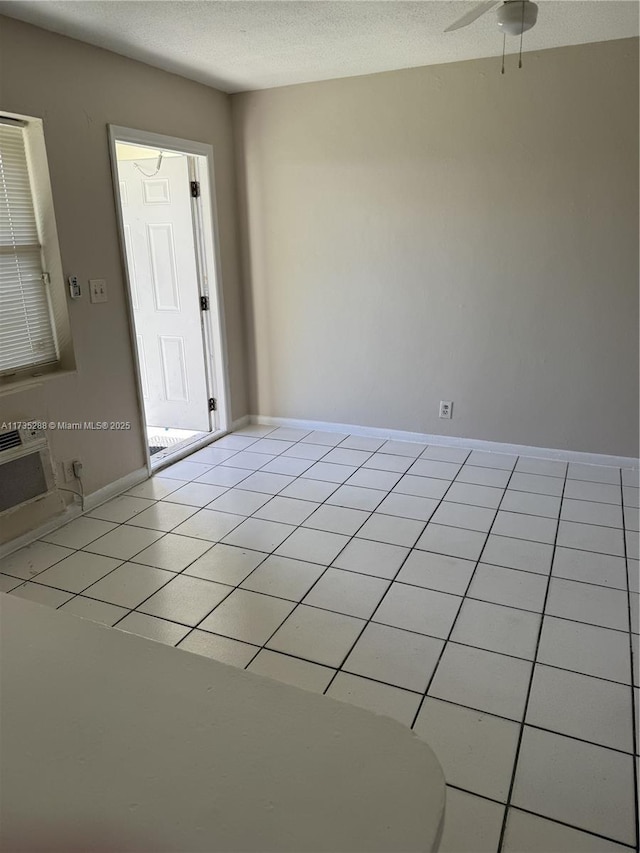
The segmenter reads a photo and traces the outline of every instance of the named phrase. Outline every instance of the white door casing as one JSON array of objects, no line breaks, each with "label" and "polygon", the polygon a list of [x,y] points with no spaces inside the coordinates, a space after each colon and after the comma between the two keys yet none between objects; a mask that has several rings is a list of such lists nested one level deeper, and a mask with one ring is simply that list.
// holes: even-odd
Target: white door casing
[{"label": "white door casing", "polygon": [[125,244],[146,423],[150,425],[208,432],[211,428],[200,300],[200,289],[198,284],[187,155],[163,157],[158,173],[154,175],[158,159],[119,160],[117,164]]}]

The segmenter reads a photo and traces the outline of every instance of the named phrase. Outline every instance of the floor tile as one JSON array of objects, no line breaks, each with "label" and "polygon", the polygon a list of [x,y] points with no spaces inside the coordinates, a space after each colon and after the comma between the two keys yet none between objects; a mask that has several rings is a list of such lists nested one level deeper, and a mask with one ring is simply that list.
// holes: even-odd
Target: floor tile
[{"label": "floor tile", "polygon": [[448,555],[465,559],[476,560],[480,557],[486,538],[486,534],[455,527],[451,527],[429,523],[415,546],[420,549]]},{"label": "floor tile", "polygon": [[422,476],[430,478],[439,478],[448,481],[452,481],[457,475],[461,468],[460,464],[452,462],[430,459],[420,458],[410,467],[408,474]]},{"label": "floor tile", "polygon": [[349,541],[349,537],[339,534],[309,529],[297,528],[290,537],[277,548],[277,553],[280,555],[317,563],[325,566],[331,563]]},{"label": "floor tile", "polygon": [[569,463],[567,477],[570,480],[580,480],[601,483],[613,484],[619,486],[621,481],[620,476],[620,468],[598,465],[593,465],[578,463]]},{"label": "floor tile", "polygon": [[355,538],[351,540],[333,563],[334,567],[387,579],[393,579],[407,556],[409,549],[393,545]]},{"label": "floor tile", "polygon": [[198,627],[205,630],[257,645],[263,645],[291,612],[295,606],[292,602],[236,588]]},{"label": "floor tile", "polygon": [[302,523],[303,527],[348,535],[354,535],[362,526],[371,513],[365,511],[324,504],[317,509]]},{"label": "floor tile", "polygon": [[340,443],[340,447],[368,451],[372,453],[376,451],[384,444],[384,440],[382,439],[373,438],[350,435]]},{"label": "floor tile", "polygon": [[502,536],[490,535],[482,555],[483,562],[505,567],[544,574],[550,574],[553,547],[549,544],[533,542],[526,540]]},{"label": "floor tile", "polygon": [[509,481],[512,471],[493,468],[477,466],[467,463],[461,469],[456,478],[456,482],[468,483],[470,484],[500,488],[505,488]]},{"label": "floor tile", "polygon": [[[349,437],[342,433],[337,433],[326,431],[317,430],[311,432],[302,438],[300,442],[322,445],[332,447],[340,444]],[[355,449],[367,449],[365,448],[352,448]]]},{"label": "floor tile", "polygon": [[349,485],[342,485],[326,500],[326,504],[346,507],[356,509],[373,511],[387,495],[386,491]]},{"label": "floor tile", "polygon": [[258,453],[253,453],[254,445],[249,450],[238,453],[226,460],[225,465],[226,467],[242,469],[255,472],[276,458],[274,454]]},{"label": "floor tile", "polygon": [[[629,590],[636,593],[640,592],[640,564],[638,560],[628,559],[625,561],[628,566],[628,584]],[[613,557],[608,559],[614,559]]]},{"label": "floor tile", "polygon": [[356,537],[390,544],[413,547],[424,528],[424,522],[380,513],[373,513],[357,532]]},{"label": "floor tile", "polygon": [[305,521],[321,504],[310,501],[278,496],[272,498],[259,509],[255,511],[254,516],[256,518],[284,523],[292,525],[298,525]]},{"label": "floor tile", "polygon": [[184,574],[235,586],[239,584],[267,557],[266,553],[231,546],[219,543],[215,545],[201,557],[194,562],[185,570]]},{"label": "floor tile", "polygon": [[624,507],[624,525],[626,529],[636,531],[640,530],[640,512],[637,508],[631,507]]},{"label": "floor tile", "polygon": [[211,542],[195,538],[168,533],[131,559],[132,562],[139,563],[164,569],[174,572],[180,572],[213,546]]},{"label": "floor tile", "polygon": [[197,507],[191,506],[186,506],[164,502],[158,502],[153,506],[138,514],[129,520],[128,524],[132,526],[168,532],[172,530],[192,516],[198,511]]},{"label": "floor tile", "polygon": [[476,450],[473,450],[467,460],[467,464],[478,466],[493,468],[497,468],[510,471],[514,468],[518,457],[514,455]]},{"label": "floor tile", "polygon": [[563,496],[564,480],[556,477],[551,477],[535,474],[529,474],[514,472],[509,483],[509,488],[513,490],[553,496],[558,497]]},{"label": "floor tile", "polygon": [[543,610],[548,581],[547,577],[538,574],[480,563],[477,568],[467,594],[471,598],[541,613]]},{"label": "floor tile", "polygon": [[502,719],[432,698],[426,698],[413,730],[431,746],[442,765],[447,783],[463,788],[468,791],[506,802],[514,763],[519,731],[519,725],[514,722]]},{"label": "floor tile", "polygon": [[487,508],[444,501],[439,506],[431,519],[432,523],[462,528],[487,533],[490,529],[496,514],[495,510]]},{"label": "floor tile", "polygon": [[483,649],[530,660],[534,659],[540,622],[540,615],[529,612],[474,600],[465,599],[451,636],[453,641]]},{"label": "floor tile", "polygon": [[615,504],[621,504],[621,491],[620,486],[573,480],[567,480],[564,495],[565,498],[569,498]]},{"label": "floor tile", "polygon": [[123,523],[148,508],[154,506],[154,500],[137,497],[133,497],[129,495],[121,495],[97,507],[93,510],[87,513],[87,517],[114,523]]},{"label": "floor tile", "polygon": [[298,443],[287,450],[283,455],[285,457],[298,458],[312,461],[316,461],[325,456],[329,449],[329,447],[304,443]]},{"label": "floor tile", "polygon": [[498,847],[504,812],[504,806],[466,792],[449,787],[447,791],[447,797],[444,829],[438,853],[495,853]]},{"label": "floor tile", "polygon": [[216,465],[224,463],[227,459],[234,455],[237,451],[233,449],[225,449],[208,446],[197,451],[189,456],[189,461],[198,462],[210,465]]},{"label": "floor tile", "polygon": [[430,445],[421,453],[421,458],[459,463],[461,464],[465,462],[471,451],[466,448],[462,448],[434,445]]},{"label": "floor tile", "polygon": [[211,502],[207,508],[211,510],[230,513],[242,516],[250,516],[271,500],[269,495],[259,493],[245,490],[241,488],[231,488],[222,495]]},{"label": "floor tile", "polygon": [[504,494],[504,497],[500,506],[502,510],[522,513],[530,515],[547,517],[548,518],[557,519],[560,513],[561,498],[552,496],[516,491],[512,489],[507,489]]},{"label": "floor tile", "polygon": [[49,607],[58,608],[72,597],[70,593],[40,585],[34,582],[27,582],[11,590],[11,594]]},{"label": "floor tile", "polygon": [[124,608],[103,602],[94,600],[81,596],[75,596],[60,607],[61,612],[69,613],[88,620],[98,622],[107,626],[113,626],[115,622],[119,621],[128,611]]},{"label": "floor tile", "polygon": [[162,536],[162,532],[123,525],[106,534],[85,547],[86,551],[123,560],[127,560],[139,553]]},{"label": "floor tile", "polygon": [[622,531],[612,528],[565,521],[561,521],[559,525],[557,542],[560,546],[623,557],[625,555]]},{"label": "floor tile", "polygon": [[38,583],[65,591],[76,593],[80,592],[108,574],[120,564],[119,560],[103,556],[78,551],[38,575]]},{"label": "floor tile", "polygon": [[321,608],[328,610],[365,619],[370,618],[387,590],[390,582],[381,579],[338,569],[329,568],[322,576],[304,599],[304,604]]},{"label": "floor tile", "polygon": [[86,517],[80,517],[66,525],[57,529],[41,538],[45,541],[65,547],[79,549],[115,528],[116,524]]},{"label": "floor tile", "polygon": [[310,430],[298,428],[282,427],[278,427],[269,434],[269,438],[273,439],[297,442],[303,439],[309,435]]},{"label": "floor tile", "polygon": [[426,449],[426,445],[421,443],[395,440],[387,440],[381,448],[382,453],[416,458]]},{"label": "floor tile", "polygon": [[253,474],[241,483],[244,490],[253,491],[265,494],[275,495],[282,491],[285,487],[291,484],[295,478],[288,475],[268,473],[259,471]]},{"label": "floor tile", "polygon": [[262,438],[251,446],[251,452],[254,453],[274,455],[279,455],[288,449],[293,446],[294,442],[269,438]]},{"label": "floor tile", "polygon": [[192,626],[196,625],[207,615],[232,591],[231,587],[192,577],[180,575],[172,580],[153,595],[139,607],[140,611],[150,615]]},{"label": "floor tile", "polygon": [[343,671],[381,681],[416,692],[423,693],[434,670],[444,643],[439,639],[369,622],[343,665]]},{"label": "floor tile", "polygon": [[579,522],[585,524],[600,525],[616,528],[622,528],[622,514],[620,506],[566,498],[562,503],[561,521]]},{"label": "floor tile", "polygon": [[439,504],[437,499],[407,495],[403,494],[393,493],[387,496],[377,508],[379,513],[403,517],[420,521],[427,522]]},{"label": "floor tile", "polygon": [[303,605],[299,605],[273,636],[266,645],[269,649],[286,653],[328,666],[339,667],[360,634],[366,623],[360,619]]},{"label": "floor tile", "polygon": [[187,635],[178,645],[180,649],[217,660],[228,665],[244,668],[255,656],[259,652],[259,647],[196,629]]},{"label": "floor tile", "polygon": [[563,579],[551,578],[545,613],[549,615],[584,622],[603,627],[625,631],[629,631],[628,606],[627,594],[622,591]]},{"label": "floor tile", "polygon": [[205,464],[198,462],[192,462],[185,459],[173,464],[162,470],[162,476],[168,478],[178,479],[187,481],[191,481],[204,474],[212,467],[209,463]]},{"label": "floor tile", "polygon": [[197,507],[203,507],[221,495],[225,493],[227,487],[195,482],[191,482],[172,493],[165,498],[165,502],[181,504]]},{"label": "floor tile", "polygon": [[21,585],[22,581],[21,579],[15,578],[8,575],[0,574],[0,592],[6,593],[17,587]]},{"label": "floor tile", "polygon": [[454,482],[450,487],[446,495],[446,501],[455,503],[466,504],[494,509],[498,509],[504,492],[500,489],[486,486],[480,486],[458,482]]},{"label": "floor tile", "polygon": [[324,566],[283,557],[271,555],[242,582],[241,587],[256,592],[267,594],[297,602],[301,600],[325,570]]},{"label": "floor tile", "polygon": [[296,477],[302,474],[313,465],[313,460],[307,460],[282,456],[278,456],[271,462],[264,466],[261,470],[265,473],[271,473],[282,474]]},{"label": "floor tile", "polygon": [[216,466],[197,478],[196,482],[214,485],[229,487],[237,486],[251,475],[251,471],[247,470],[224,466]]},{"label": "floor tile", "polygon": [[628,684],[630,680],[629,637],[621,632],[556,618],[545,615],[537,657],[537,662],[581,673]]},{"label": "floor tile", "polygon": [[276,427],[272,425],[258,424],[253,423],[234,431],[233,436],[235,437],[248,438],[252,440],[256,440],[271,434],[275,431]]},{"label": "floor tile", "polygon": [[373,617],[375,622],[446,639],[450,631],[462,602],[460,597],[427,589],[410,586],[394,582]]},{"label": "floor tile", "polygon": [[318,664],[268,650],[263,649],[247,668],[247,670],[312,692],[321,693],[325,690],[336,670]]},{"label": "floor tile", "polygon": [[25,580],[30,579],[73,553],[72,549],[67,548],[56,545],[38,541],[18,550],[0,559],[0,571],[5,574]]},{"label": "floor tile", "polygon": [[115,625],[117,629],[163,643],[174,647],[190,631],[186,626],[167,621],[140,613],[135,612],[130,614]]},{"label": "floor tile", "polygon": [[191,537],[213,542],[219,541],[245,520],[243,516],[224,512],[220,512],[206,508],[195,512],[186,520],[174,528],[173,532],[177,535]]},{"label": "floor tile", "polygon": [[383,452],[378,452],[373,454],[362,466],[366,469],[373,469],[390,473],[396,473],[401,474],[406,472],[413,464],[414,458],[400,455],[394,455]]},{"label": "floor tile", "polygon": [[216,448],[228,449],[236,451],[240,451],[245,450],[252,445],[256,443],[260,436],[257,434],[235,434],[224,436],[216,441],[212,446]]},{"label": "floor tile", "polygon": [[549,460],[527,457],[519,457],[515,467],[515,472],[535,474],[564,478],[567,470],[567,462],[556,460]]},{"label": "floor tile", "polygon": [[640,471],[637,469],[623,468],[621,469],[622,477],[622,482],[624,486],[628,486],[638,488],[640,485]]},{"label": "floor tile", "polygon": [[626,506],[638,508],[640,505],[640,501],[639,497],[640,491],[637,487],[627,486],[623,486],[622,493],[623,491],[623,502]]},{"label": "floor tile", "polygon": [[321,461],[314,465],[305,472],[305,478],[339,484],[343,483],[356,472],[356,466],[342,465]]},{"label": "floor tile", "polygon": [[575,827],[604,835],[622,843],[635,845],[633,778],[633,764],[630,756],[597,746],[525,726],[522,741],[512,798],[513,805],[530,810],[546,817],[565,822]]},{"label": "floor tile", "polygon": [[338,700],[364,708],[375,713],[391,717],[408,726],[412,724],[422,698],[420,694],[343,672],[338,672],[326,695]]},{"label": "floor tile", "polygon": [[315,480],[311,480],[300,477],[293,482],[280,493],[280,497],[287,497],[321,503],[335,492],[338,487],[337,484]]},{"label": "floor tile", "polygon": [[548,518],[500,510],[497,514],[492,530],[492,534],[546,543],[552,545],[555,541],[558,524],[557,520]]},{"label": "floor tile", "polygon": [[562,851],[562,853],[629,853],[629,848],[601,838],[541,817],[524,812],[514,808],[510,808],[506,826],[503,848],[503,853],[549,853],[549,851]]},{"label": "floor tile", "polygon": [[[380,490],[386,492],[392,488],[400,479],[402,475],[400,473],[369,468],[365,466],[357,470],[347,481],[347,485]],[[403,457],[391,457],[398,459]]]},{"label": "floor tile", "polygon": [[323,462],[340,464],[358,467],[366,461],[372,454],[366,451],[338,447],[333,449],[323,458]]},{"label": "floor tile", "polygon": [[155,475],[128,490],[125,494],[130,496],[155,500],[160,500],[188,483],[188,481],[182,481],[172,478],[164,477],[161,475]]},{"label": "floor tile", "polygon": [[293,526],[254,518],[244,519],[224,540],[225,544],[236,546],[269,553],[273,551],[297,529]]},{"label": "floor tile", "polygon": [[640,538],[638,532],[627,530],[625,531],[626,549],[626,554],[629,558],[638,560],[640,557]]},{"label": "floor tile", "polygon": [[633,753],[633,725],[629,687],[584,675],[537,664],[535,669],[527,711],[526,722],[531,725],[622,751]]},{"label": "floor tile", "polygon": [[129,563],[124,563],[108,575],[101,579],[85,590],[85,596],[130,609],[135,608],[168,582],[175,578],[174,574],[160,569]]},{"label": "floor tile", "polygon": [[532,666],[530,662],[483,650],[463,646],[450,642],[446,646],[429,689],[429,695],[478,710],[519,721],[523,719]]},{"label": "floor tile", "polygon": [[405,474],[396,485],[393,489],[394,493],[399,493],[405,495],[412,495],[416,497],[435,499],[439,501],[445,494],[449,486],[449,481],[440,479],[423,476],[417,476],[410,474]]},{"label": "floor tile", "polygon": [[626,589],[627,579],[625,560],[619,557],[597,554],[579,550],[557,547],[554,556],[552,575],[556,577],[622,589]]},{"label": "floor tile", "polygon": [[416,550],[412,550],[397,576],[396,580],[403,583],[427,588],[462,596],[466,591],[475,568],[475,561],[470,561],[454,557]]}]

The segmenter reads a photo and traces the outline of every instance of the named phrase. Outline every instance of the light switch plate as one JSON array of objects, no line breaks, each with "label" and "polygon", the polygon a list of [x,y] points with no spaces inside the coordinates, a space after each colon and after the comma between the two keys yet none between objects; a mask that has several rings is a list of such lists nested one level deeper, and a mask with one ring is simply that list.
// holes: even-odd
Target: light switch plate
[{"label": "light switch plate", "polygon": [[92,280],[89,280],[90,290],[90,299],[91,303],[102,303],[107,302],[107,289],[106,280],[102,279],[96,279]]}]

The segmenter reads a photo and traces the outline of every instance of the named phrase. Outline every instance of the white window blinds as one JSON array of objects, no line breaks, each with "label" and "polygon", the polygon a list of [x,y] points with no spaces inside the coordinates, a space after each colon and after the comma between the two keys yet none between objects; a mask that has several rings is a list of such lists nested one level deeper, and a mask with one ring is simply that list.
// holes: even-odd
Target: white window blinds
[{"label": "white window blinds", "polygon": [[37,228],[25,147],[23,127],[0,123],[0,375],[33,366],[56,361],[58,356],[47,288],[43,276],[42,253]]}]

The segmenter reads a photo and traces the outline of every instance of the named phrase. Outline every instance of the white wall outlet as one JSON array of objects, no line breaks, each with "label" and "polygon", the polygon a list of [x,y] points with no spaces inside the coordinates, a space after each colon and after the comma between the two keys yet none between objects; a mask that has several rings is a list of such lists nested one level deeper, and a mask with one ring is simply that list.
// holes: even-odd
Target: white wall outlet
[{"label": "white wall outlet", "polygon": [[107,302],[107,287],[106,280],[102,279],[96,279],[92,280],[89,280],[90,290],[90,299],[91,303],[102,303]]},{"label": "white wall outlet", "polygon": [[452,413],[453,403],[450,401],[440,401],[439,410],[439,418],[444,419],[452,419]]},{"label": "white wall outlet", "polygon": [[67,460],[62,462],[62,470],[64,481],[68,483],[72,482],[76,479],[74,469],[74,460]]},{"label": "white wall outlet", "polygon": [[75,300],[81,296],[81,289],[78,281],[77,276],[69,276],[68,281],[69,285],[70,297]]}]

